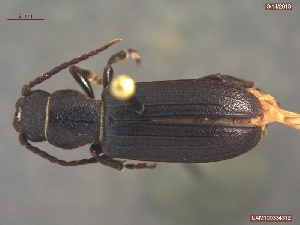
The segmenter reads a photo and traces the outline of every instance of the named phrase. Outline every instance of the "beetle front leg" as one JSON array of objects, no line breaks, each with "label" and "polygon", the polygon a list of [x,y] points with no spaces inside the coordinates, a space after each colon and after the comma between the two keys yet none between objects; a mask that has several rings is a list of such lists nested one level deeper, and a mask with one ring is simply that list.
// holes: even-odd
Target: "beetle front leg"
[{"label": "beetle front leg", "polygon": [[[75,66],[71,66],[76,69],[76,73],[80,73],[80,74],[88,79],[88,81],[89,81],[97,85],[102,86],[103,84],[103,79],[101,77],[94,73],[89,70],[80,68],[81,67]],[[72,67],[69,67],[69,71],[70,69]],[[72,72],[71,74],[73,75]]]},{"label": "beetle front leg", "polygon": [[81,160],[67,161],[59,159],[51,155],[44,151],[43,151],[36,147],[31,145],[28,141],[25,135],[21,134],[20,133],[19,138],[20,144],[25,146],[28,150],[41,157],[53,163],[63,166],[74,166],[85,165],[95,163],[97,163],[97,159],[96,161],[95,158],[83,159]]},{"label": "beetle front leg", "polygon": [[90,83],[88,77],[96,76],[89,70],[82,69],[77,66],[73,65],[69,67],[69,71],[73,77],[80,86],[83,89],[87,96],[88,96],[93,99],[95,99],[94,93]]},{"label": "beetle front leg", "polygon": [[76,64],[93,56],[105,50],[111,46],[121,41],[121,39],[115,39],[100,47],[78,57],[72,59],[66,62],[65,62],[58,66],[45,73],[31,81],[27,84],[23,85],[22,90],[21,92],[22,96],[28,96],[30,93],[32,88],[38,84],[39,84],[50,78],[62,70],[70,66],[71,65]]},{"label": "beetle front leg", "polygon": [[140,56],[136,50],[132,49],[128,49],[126,50],[122,50],[119,52],[110,57],[110,58],[108,61],[107,65],[104,69],[103,74],[103,85],[105,88],[109,86],[111,79],[112,81],[113,75],[113,69],[111,65],[114,63],[117,63],[126,61],[130,55],[133,59],[135,59],[136,64],[139,65],[141,62]]},{"label": "beetle front leg", "polygon": [[99,144],[92,144],[90,148],[90,152],[93,157],[100,163],[104,165],[118,170],[122,172],[123,168],[132,169],[142,169],[147,168],[152,169],[156,167],[156,163],[149,165],[147,163],[143,162],[144,163],[128,164],[124,164],[125,161],[117,160],[114,159],[105,155],[105,154],[99,155],[102,153],[103,153],[100,142]]}]

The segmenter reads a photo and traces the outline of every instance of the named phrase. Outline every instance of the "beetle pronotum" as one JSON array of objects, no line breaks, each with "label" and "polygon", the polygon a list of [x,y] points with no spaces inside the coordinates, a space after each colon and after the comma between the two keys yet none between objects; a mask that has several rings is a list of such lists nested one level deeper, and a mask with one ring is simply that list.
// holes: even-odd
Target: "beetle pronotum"
[{"label": "beetle pronotum", "polygon": [[[88,70],[78,68],[75,64],[97,54],[122,40],[115,39],[97,49],[62,64],[36,78],[22,87],[22,97],[16,102],[16,112],[13,125],[19,133],[19,139],[21,144],[34,153],[54,163],[64,166],[76,166],[100,162],[105,165],[120,170],[127,168],[131,169],[154,168],[157,162],[200,163],[219,161],[232,158],[241,155],[256,146],[266,130],[266,125],[272,122],[281,122],[296,129],[300,129],[300,115],[280,109],[275,99],[269,95],[256,88],[254,82],[248,81],[225,75],[216,74],[203,77],[199,79],[191,79],[135,83],[130,77],[124,75],[113,79],[113,71],[112,64],[124,61],[131,55],[140,64],[140,57],[136,50],[130,49],[121,51],[110,57],[103,73],[103,79]],[[66,162],[57,158],[31,145],[28,140],[34,142],[47,141],[58,148],[73,149],[91,143],[90,151],[92,158]],[[81,93],[76,90],[60,90],[50,93],[40,90],[30,90],[35,86],[43,82],[67,67],[73,77],[81,87],[86,94]],[[103,85],[102,99],[96,101],[90,81],[99,85]],[[126,159],[139,160],[137,164],[125,164]],[[145,161],[155,162],[149,164]]]}]

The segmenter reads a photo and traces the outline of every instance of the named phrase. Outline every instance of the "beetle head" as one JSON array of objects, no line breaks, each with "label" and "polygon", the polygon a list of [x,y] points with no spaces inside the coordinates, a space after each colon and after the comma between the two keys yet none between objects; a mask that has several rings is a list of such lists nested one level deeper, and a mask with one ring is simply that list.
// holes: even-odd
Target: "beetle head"
[{"label": "beetle head", "polygon": [[16,103],[16,110],[13,121],[13,125],[17,132],[26,136],[30,141],[37,142],[45,141],[46,139],[44,132],[45,127],[46,115],[46,109],[48,100],[50,93],[40,90],[36,90],[31,92],[28,96],[22,96]]}]

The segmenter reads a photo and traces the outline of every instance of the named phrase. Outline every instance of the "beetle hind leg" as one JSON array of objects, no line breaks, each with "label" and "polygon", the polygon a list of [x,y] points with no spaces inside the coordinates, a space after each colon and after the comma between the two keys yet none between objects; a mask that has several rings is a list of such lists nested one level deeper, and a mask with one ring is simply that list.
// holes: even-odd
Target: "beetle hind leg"
[{"label": "beetle hind leg", "polygon": [[133,164],[135,163],[129,164],[124,164],[124,167],[128,169],[143,169],[145,168],[152,169],[156,168],[157,163],[155,162],[151,164],[149,164],[146,162],[138,162],[140,163],[137,163]]},{"label": "beetle hind leg", "polygon": [[255,82],[241,79],[228,75],[222,75],[218,73],[219,74],[216,74],[205,76],[199,79],[200,81],[204,81],[221,82],[226,82],[234,84],[240,86],[244,88],[255,88]]},{"label": "beetle hind leg", "polygon": [[134,163],[130,164],[125,164],[126,161],[118,160],[112,159],[114,158],[109,157],[104,154],[101,153],[103,153],[100,142],[99,144],[92,144],[90,148],[90,152],[93,157],[100,163],[104,165],[118,170],[122,172],[123,168],[132,169],[142,169],[147,168],[152,169],[156,167],[156,163],[151,164],[149,165],[145,162]]}]

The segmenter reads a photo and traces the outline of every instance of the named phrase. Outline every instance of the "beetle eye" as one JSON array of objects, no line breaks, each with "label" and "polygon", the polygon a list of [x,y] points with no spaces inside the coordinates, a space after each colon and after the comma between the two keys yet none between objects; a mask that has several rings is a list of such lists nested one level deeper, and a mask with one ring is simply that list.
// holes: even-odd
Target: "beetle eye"
[{"label": "beetle eye", "polygon": [[17,108],[15,112],[15,117],[17,117],[18,113],[19,110]]},{"label": "beetle eye", "polygon": [[19,122],[21,119],[21,108],[17,108],[15,114],[15,120],[16,118]]},{"label": "beetle eye", "polygon": [[16,110],[15,115],[13,119],[13,125],[16,130],[16,131],[20,133],[22,129],[21,128],[21,109],[19,106]]}]

